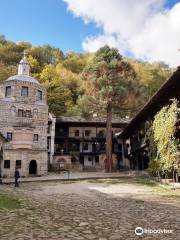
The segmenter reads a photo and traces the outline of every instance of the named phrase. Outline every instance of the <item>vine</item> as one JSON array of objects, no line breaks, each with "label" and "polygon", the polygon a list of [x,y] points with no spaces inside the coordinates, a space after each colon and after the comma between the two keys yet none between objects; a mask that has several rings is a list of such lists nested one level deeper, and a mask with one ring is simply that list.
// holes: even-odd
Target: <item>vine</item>
[{"label": "vine", "polygon": [[178,102],[175,98],[171,104],[164,107],[156,114],[152,123],[147,122],[146,124],[147,128],[146,135],[147,140],[148,138],[150,153],[149,152],[150,160],[149,172],[156,176],[161,174],[166,175],[171,172],[178,171],[179,166],[178,163],[178,151],[179,141],[175,137],[176,125],[180,111],[178,108]]}]

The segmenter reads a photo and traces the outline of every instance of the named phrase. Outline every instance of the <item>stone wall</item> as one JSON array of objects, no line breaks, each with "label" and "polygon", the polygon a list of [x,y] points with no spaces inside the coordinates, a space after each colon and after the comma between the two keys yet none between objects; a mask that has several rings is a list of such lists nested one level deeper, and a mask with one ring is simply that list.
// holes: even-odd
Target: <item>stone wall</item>
[{"label": "stone wall", "polygon": [[19,168],[20,174],[23,178],[23,176],[26,177],[29,175],[29,169],[31,160],[35,160],[37,165],[37,170],[36,175],[38,175],[38,176],[47,174],[47,152],[45,151],[40,151],[24,150],[16,149],[18,150],[13,150],[9,149],[11,150],[5,150],[3,153],[3,159],[6,160],[11,160],[10,164],[10,168],[4,168],[3,163],[4,165],[4,161],[2,162],[3,176],[4,177],[10,177],[14,176],[14,173],[16,165],[16,160],[21,160],[21,168]]},{"label": "stone wall", "polygon": [[[13,176],[16,164],[16,160],[21,160],[21,167],[20,171],[23,176],[29,176],[29,165],[31,160],[35,160],[37,163],[37,175],[47,174],[47,138],[48,116],[48,107],[46,103],[46,90],[39,84],[34,83],[25,81],[13,80],[11,81],[5,81],[0,84],[0,131],[6,138],[8,132],[12,132],[12,140],[5,144],[4,147],[3,160],[10,160],[10,169],[4,168],[4,161],[1,165],[3,174],[9,176]],[[30,117],[24,116],[18,116],[18,110],[31,111]],[[28,97],[21,96],[21,87],[28,87]],[[5,95],[5,90],[7,86],[11,86],[11,96],[7,97]],[[42,92],[42,100],[37,100],[37,94],[38,90]],[[38,141],[34,141],[34,134],[38,134]]]}]

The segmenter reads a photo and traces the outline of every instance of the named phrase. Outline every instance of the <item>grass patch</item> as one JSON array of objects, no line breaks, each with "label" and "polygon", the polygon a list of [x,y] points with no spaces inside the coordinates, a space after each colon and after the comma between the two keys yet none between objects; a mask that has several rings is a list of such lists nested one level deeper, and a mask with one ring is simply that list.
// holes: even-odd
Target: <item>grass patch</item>
[{"label": "grass patch", "polygon": [[146,186],[153,187],[157,187],[158,185],[158,183],[154,182],[152,182],[152,180],[150,178],[142,176],[138,176],[140,177],[137,177],[134,179],[134,183]]},{"label": "grass patch", "polygon": [[95,179],[87,180],[87,182],[92,183],[99,183],[112,184],[110,185],[117,184],[126,183],[127,179],[128,179],[128,183],[130,180],[132,179],[130,179],[127,177],[128,178],[122,177],[124,178],[109,178],[99,179]]},{"label": "grass patch", "polygon": [[4,194],[0,194],[0,209],[16,209],[21,207],[21,203],[20,200],[12,196]]}]

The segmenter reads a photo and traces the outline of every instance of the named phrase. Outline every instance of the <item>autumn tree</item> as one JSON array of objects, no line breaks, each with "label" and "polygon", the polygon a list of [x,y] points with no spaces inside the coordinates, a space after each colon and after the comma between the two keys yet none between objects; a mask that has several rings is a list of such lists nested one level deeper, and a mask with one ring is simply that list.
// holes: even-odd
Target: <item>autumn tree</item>
[{"label": "autumn tree", "polygon": [[106,157],[105,168],[106,172],[112,172],[113,168],[112,155],[112,114],[113,108],[119,106],[120,109],[125,102],[129,94],[134,91],[134,87],[133,80],[135,79],[136,75],[134,70],[129,63],[125,62],[122,57],[119,53],[117,49],[104,46],[97,51],[92,60],[87,66],[84,70],[83,75],[86,80],[87,80],[89,93],[96,101],[96,106],[98,105],[106,110],[107,117],[106,134]]}]

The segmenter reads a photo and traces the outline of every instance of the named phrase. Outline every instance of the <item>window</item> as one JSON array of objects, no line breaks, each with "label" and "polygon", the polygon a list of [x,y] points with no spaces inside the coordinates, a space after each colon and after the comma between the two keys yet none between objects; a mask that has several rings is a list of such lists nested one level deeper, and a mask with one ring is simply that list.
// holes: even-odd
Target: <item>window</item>
[{"label": "window", "polygon": [[92,161],[92,157],[88,157],[88,161]]},{"label": "window", "polygon": [[22,87],[21,90],[21,96],[27,97],[28,95],[28,87]]},{"label": "window", "polygon": [[95,159],[96,163],[99,163],[99,156],[95,156]]},{"label": "window", "polygon": [[4,160],[4,168],[8,168],[9,170],[10,166],[10,160]]},{"label": "window", "polygon": [[25,115],[25,116],[29,118],[32,117],[31,112],[31,110],[26,110]]},{"label": "window", "polygon": [[84,143],[83,146],[83,150],[88,150],[88,143]]},{"label": "window", "polygon": [[15,106],[11,106],[10,110],[13,115],[17,114],[16,113],[16,107]]},{"label": "window", "polygon": [[21,160],[16,160],[16,167],[20,169],[21,167]]},{"label": "window", "polygon": [[12,139],[12,132],[7,132],[7,140],[11,141]]},{"label": "window", "polygon": [[38,111],[38,109],[34,109],[33,112],[34,117],[37,117]]},{"label": "window", "polygon": [[5,92],[5,97],[10,97],[11,95],[11,86],[7,86]]},{"label": "window", "polygon": [[79,130],[75,130],[75,136],[78,137],[79,135]]},{"label": "window", "polygon": [[86,137],[90,136],[91,131],[89,130],[85,130],[85,136],[88,136]]},{"label": "window", "polygon": [[51,125],[48,123],[47,133],[49,134],[51,131]]},{"label": "window", "polygon": [[38,90],[37,93],[37,101],[42,101],[42,91]]},{"label": "window", "polygon": [[18,117],[23,117],[23,110],[22,109],[18,109]]},{"label": "window", "polygon": [[38,141],[38,134],[34,134],[33,141],[36,142]]},{"label": "window", "polygon": [[102,130],[100,130],[98,134],[99,139],[100,138],[103,138],[104,136],[104,131]]}]

